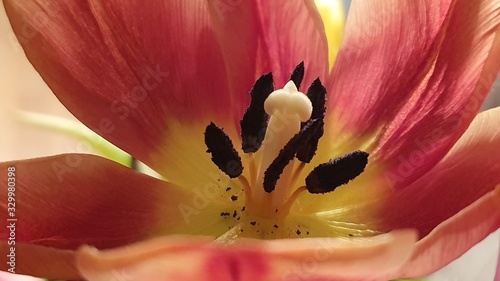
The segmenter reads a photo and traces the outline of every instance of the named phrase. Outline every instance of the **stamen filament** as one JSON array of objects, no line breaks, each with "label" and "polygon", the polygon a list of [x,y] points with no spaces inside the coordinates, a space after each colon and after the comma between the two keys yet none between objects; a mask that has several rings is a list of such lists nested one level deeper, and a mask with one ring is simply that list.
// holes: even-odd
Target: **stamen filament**
[{"label": "stamen filament", "polygon": [[253,185],[255,184],[256,180],[256,171],[255,154],[253,153],[247,153],[248,161],[250,177],[250,184]]},{"label": "stamen filament", "polygon": [[307,186],[301,186],[295,190],[286,201],[283,205],[281,209],[279,209],[278,214],[280,216],[284,216],[288,215],[293,204],[301,193],[307,190],[306,187]]},{"label": "stamen filament", "polygon": [[238,178],[238,179],[243,186],[244,191],[245,195],[245,201],[247,205],[250,205],[252,200],[252,197],[251,186],[249,182],[245,176],[241,175]]},{"label": "stamen filament", "polygon": [[292,161],[284,170],[279,180],[279,184],[281,184],[276,188],[274,192],[271,193],[273,205],[275,206],[279,206],[283,205],[284,202],[288,195],[289,195],[292,184],[291,180],[292,178],[295,161]]},{"label": "stamen filament", "polygon": [[294,186],[296,183],[305,166],[305,164],[304,162],[300,162],[299,166],[296,168],[292,176],[292,178],[290,182],[290,185]]}]

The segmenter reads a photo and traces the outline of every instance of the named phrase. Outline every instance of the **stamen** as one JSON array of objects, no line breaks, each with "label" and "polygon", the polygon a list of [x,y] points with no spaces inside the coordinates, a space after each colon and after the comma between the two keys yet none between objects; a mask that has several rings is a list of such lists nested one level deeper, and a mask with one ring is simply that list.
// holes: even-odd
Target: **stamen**
[{"label": "stamen", "polygon": [[310,136],[314,135],[315,131],[319,129],[322,124],[322,120],[311,120],[308,124],[285,145],[280,151],[278,155],[274,160],[269,166],[264,175],[264,183],[263,181],[264,190],[269,193],[275,189],[277,182],[283,172],[284,169],[293,158],[300,147],[303,143],[309,141]]},{"label": "stamen", "polygon": [[263,75],[256,81],[250,92],[251,98],[251,102],[249,106],[246,110],[242,119],[240,122],[242,143],[242,150],[246,153],[256,152],[261,146],[264,139],[265,133],[267,127],[268,115],[264,110],[264,103],[270,94],[274,89],[272,73]]},{"label": "stamen", "polygon": [[[290,185],[293,186],[294,186],[303,170],[305,166],[305,164],[304,162],[300,162],[298,167],[297,167],[293,173],[292,178],[291,182],[290,180]],[[300,148],[299,149],[300,151]]]},{"label": "stamen", "polygon": [[[326,89],[321,83],[320,79],[318,77],[308,89],[307,93],[307,97],[311,100],[313,111],[312,109],[311,119],[319,119],[324,120],[326,109],[325,102],[326,104]],[[315,155],[317,148],[319,140],[323,135],[324,131],[324,126],[321,126],[321,129],[317,131],[315,135],[311,137],[309,142],[302,146],[297,153],[297,158],[302,162],[309,163]],[[304,125],[307,123],[303,123],[303,127]]]},{"label": "stamen", "polygon": [[255,178],[253,178],[256,174],[255,153],[248,153],[247,156],[249,169],[250,179],[250,184],[254,184],[255,180]]},{"label": "stamen", "polygon": [[362,173],[368,162],[368,158],[369,154],[363,151],[358,151],[353,152],[329,161],[328,163],[321,164],[315,168],[311,172],[306,178],[306,184],[307,190],[311,193],[325,193],[333,191],[339,186],[346,184],[351,180],[352,180]]},{"label": "stamen", "polygon": [[212,160],[219,168],[223,172],[231,178],[235,178],[241,175],[243,171],[243,167],[241,159],[234,147],[231,140],[223,130],[211,122],[206,128],[205,133],[205,143],[207,147],[207,152],[212,154]]},{"label": "stamen", "polygon": [[312,114],[311,115],[311,119],[319,119],[319,118],[323,119],[325,115],[326,109],[326,88],[322,84],[319,78],[314,80],[314,81],[308,89],[306,95],[311,101],[313,108]]},{"label": "stamen", "polygon": [[303,79],[305,70],[304,66],[304,62],[302,61],[301,63],[297,65],[292,74],[290,80],[293,81],[297,88],[298,89],[299,89]]},{"label": "stamen", "polygon": [[[326,109],[326,90],[318,77],[309,87],[306,95],[298,91],[304,77],[304,62],[301,62],[294,70],[289,81],[282,89],[274,90],[272,73],[262,75],[255,83],[250,93],[251,102],[240,122],[241,127],[242,149],[248,156],[249,179],[243,176],[243,164],[229,137],[223,130],[212,123],[205,129],[205,142],[212,159],[219,169],[231,178],[238,178],[245,194],[245,205],[242,210],[246,208],[251,214],[265,218],[283,218],[288,215],[292,206],[300,194],[306,190],[313,194],[330,192],[354,179],[363,172],[368,162],[368,152],[356,151],[322,164],[314,168],[305,179],[305,184],[296,189],[296,184],[306,164],[310,162],[316,153],[318,143],[324,132],[324,121]],[[299,159],[298,166],[294,162],[290,165],[295,156]],[[230,199],[234,201],[239,198],[234,194]],[[251,225],[256,225],[256,221],[251,221]],[[238,216],[235,210],[233,218]],[[256,153],[262,147],[261,152]]]}]

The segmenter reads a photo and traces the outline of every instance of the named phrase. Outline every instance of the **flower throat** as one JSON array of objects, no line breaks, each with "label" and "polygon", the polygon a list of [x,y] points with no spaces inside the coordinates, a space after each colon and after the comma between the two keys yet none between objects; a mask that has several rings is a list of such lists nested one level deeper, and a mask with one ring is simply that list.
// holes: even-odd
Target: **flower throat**
[{"label": "flower throat", "polygon": [[242,150],[248,157],[249,178],[243,175],[244,166],[240,157],[228,135],[213,123],[207,126],[205,132],[205,143],[215,165],[230,178],[236,178],[241,181],[245,194],[245,208],[249,214],[265,218],[286,217],[298,196],[305,191],[315,194],[333,192],[337,187],[347,183],[362,173],[368,162],[368,153],[361,151],[355,151],[321,164],[314,168],[305,179],[305,184],[298,184],[297,180],[306,164],[310,163],[316,152],[319,140],[323,136],[326,98],[326,90],[318,77],[304,94],[298,91],[304,76],[304,65],[302,61],[294,70],[288,83],[281,89],[275,90],[272,73],[262,75],[255,83],[250,92],[251,101],[240,122]]}]

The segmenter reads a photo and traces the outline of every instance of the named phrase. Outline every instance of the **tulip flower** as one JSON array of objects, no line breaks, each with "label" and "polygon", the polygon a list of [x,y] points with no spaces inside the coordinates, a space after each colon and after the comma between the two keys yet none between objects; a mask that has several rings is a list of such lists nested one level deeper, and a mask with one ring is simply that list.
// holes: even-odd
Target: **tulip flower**
[{"label": "tulip flower", "polygon": [[[15,273],[62,279],[119,280],[381,280],[423,277],[450,263],[500,226],[500,152],[499,108],[476,114],[500,70],[500,2],[493,0],[353,1],[346,24],[345,36],[331,71],[329,65],[327,35],[319,13],[312,1],[93,1],[3,1],[10,21],[25,54],[61,102],[89,128],[158,172],[164,179],[153,178],[106,159],[93,155],[70,154],[1,163],[2,183],[1,203],[15,198],[15,207],[2,203],[2,220],[16,219],[9,236],[1,236],[2,256],[15,255]],[[11,265],[2,262],[1,270],[9,270]]]}]

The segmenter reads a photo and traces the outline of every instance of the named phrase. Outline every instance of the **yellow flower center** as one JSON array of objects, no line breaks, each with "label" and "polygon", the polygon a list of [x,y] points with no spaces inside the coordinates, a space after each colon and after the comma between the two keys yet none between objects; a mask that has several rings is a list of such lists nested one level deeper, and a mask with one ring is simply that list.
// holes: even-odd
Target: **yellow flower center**
[{"label": "yellow flower center", "polygon": [[[284,227],[283,223],[289,214],[292,206],[300,194],[306,190],[313,194],[330,192],[347,183],[363,172],[368,160],[368,153],[361,151],[355,151],[319,165],[313,169],[305,179],[305,183],[298,182],[305,165],[310,162],[315,154],[319,139],[323,135],[326,97],[326,90],[318,79],[309,87],[306,95],[298,90],[303,78],[304,67],[302,62],[294,71],[289,82],[281,89],[275,91],[271,73],[259,78],[251,91],[252,101],[241,121],[242,150],[246,155],[246,159],[242,160],[228,135],[213,123],[206,127],[205,142],[208,148],[207,152],[211,153],[213,163],[217,165],[221,171],[231,178],[239,180],[245,196],[245,204],[241,209],[221,212],[222,217],[235,219],[238,223],[228,235],[238,235],[246,231],[245,236],[265,238],[289,236],[290,229]],[[300,236],[301,230],[297,228],[294,233]],[[237,200],[236,196],[231,196],[231,200]],[[309,235],[308,231],[303,229],[305,235]],[[250,170],[243,174],[245,167]]]}]

